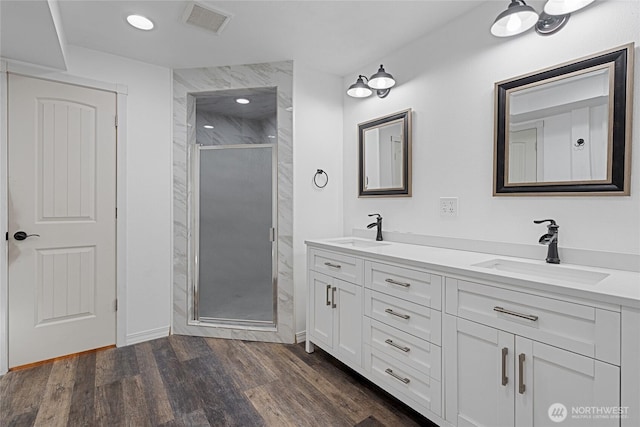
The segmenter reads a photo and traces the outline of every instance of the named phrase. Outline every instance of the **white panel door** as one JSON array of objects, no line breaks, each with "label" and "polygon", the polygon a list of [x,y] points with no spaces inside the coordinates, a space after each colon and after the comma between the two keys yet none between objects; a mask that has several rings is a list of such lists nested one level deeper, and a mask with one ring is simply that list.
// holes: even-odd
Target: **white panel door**
[{"label": "white panel door", "polygon": [[334,303],[334,350],[345,359],[353,362],[360,366],[362,363],[362,287],[354,284],[337,279],[334,279],[334,285],[332,299]]},{"label": "white panel door", "polygon": [[448,315],[444,315],[445,355],[445,382],[446,398],[445,419],[457,427],[514,427],[514,408],[513,397],[515,380],[513,363],[514,345],[514,335],[486,326]]},{"label": "white panel door", "polygon": [[[115,271],[116,129],[115,125],[116,105],[115,93],[10,74],[8,86],[9,99],[8,116],[9,278],[9,366],[13,367],[87,350],[115,344],[115,304],[116,288]],[[15,234],[20,231],[32,236],[22,240]]]},{"label": "white panel door", "polygon": [[[620,419],[608,412],[620,406],[620,367],[521,337],[516,336],[517,384],[515,388],[516,427],[540,427],[555,425],[582,427],[611,426],[619,426]],[[524,388],[520,388],[520,372],[521,368]]]},{"label": "white panel door", "polygon": [[311,312],[309,316],[310,323],[309,328],[315,342],[323,344],[329,348],[333,347],[333,313],[331,300],[333,283],[333,279],[329,277],[315,272],[310,272],[310,282],[309,298],[311,298],[309,309]]}]

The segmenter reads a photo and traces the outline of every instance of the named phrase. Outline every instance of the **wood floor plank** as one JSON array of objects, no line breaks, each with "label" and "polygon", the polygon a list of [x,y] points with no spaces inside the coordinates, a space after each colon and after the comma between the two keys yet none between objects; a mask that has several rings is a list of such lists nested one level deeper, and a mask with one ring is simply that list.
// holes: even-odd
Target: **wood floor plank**
[{"label": "wood floor plank", "polygon": [[179,335],[171,335],[168,339],[179,361],[182,362],[211,354],[211,351],[207,345],[204,338]]},{"label": "wood floor plank", "polygon": [[45,392],[40,405],[37,416],[34,422],[34,426],[44,426],[48,427],[63,426],[67,425],[76,376],[76,370],[78,363],[78,357],[74,357],[54,362],[45,388]]},{"label": "wood floor plank", "polygon": [[419,425],[434,426],[429,421],[398,401],[321,350],[308,355],[301,345],[219,340],[193,337],[169,337],[134,345],[71,358],[8,374],[0,378],[0,425],[31,426],[120,426],[145,427],[240,426],[244,427],[265,426],[336,426],[407,427]]},{"label": "wood floor plank", "polygon": [[35,410],[30,412],[21,414],[16,416],[11,419],[0,418],[0,421],[3,423],[1,425],[8,427],[16,427],[33,426],[35,422],[37,415],[38,410]]},{"label": "wood floor plank", "polygon": [[211,426],[204,411],[200,409],[189,414],[184,414],[182,417],[182,421],[183,425],[191,427],[211,427]]},{"label": "wood floor plank", "polygon": [[124,404],[122,390],[122,386],[120,381],[112,382],[96,387],[95,394],[95,426],[119,426],[124,425]]},{"label": "wood floor plank", "polygon": [[245,391],[245,394],[252,404],[265,420],[268,426],[297,427],[302,426],[303,420],[297,418],[292,416],[292,408],[288,407],[282,407],[283,402],[276,399],[265,385]]},{"label": "wood floor plank", "polygon": [[248,351],[247,345],[241,341],[233,340],[207,339],[206,342],[216,356],[223,365],[227,367],[237,388],[243,391],[263,385],[279,379],[268,364],[262,363],[266,358],[256,356],[253,352]]},{"label": "wood floor plank", "polygon": [[167,396],[172,408],[175,420],[179,418],[184,414],[188,414],[201,409],[199,400],[193,386],[192,378],[185,371],[183,365],[178,359],[167,338],[152,342],[153,352],[162,381],[167,392]]},{"label": "wood floor plank", "polygon": [[166,389],[159,372],[153,352],[152,346],[148,341],[135,346],[136,354],[138,365],[140,371],[146,400],[150,414],[152,425],[162,425],[174,420],[174,415],[167,393]]},{"label": "wood floor plank", "polygon": [[114,348],[105,350],[96,353],[96,386],[100,386],[121,380],[125,377],[135,375],[139,373],[134,346],[126,346],[128,347]]},{"label": "wood floor plank", "polygon": [[124,406],[124,415],[127,427],[151,427],[150,415],[147,404],[143,388],[143,384],[140,374],[132,377],[128,377],[122,380],[122,391]]},{"label": "wood floor plank", "polygon": [[[22,371],[10,372],[4,375],[0,380],[1,385],[0,390],[0,419],[11,419],[22,414],[31,413],[38,410],[45,392],[47,382],[53,366],[53,362],[48,364],[36,367]],[[26,383],[30,387],[25,387]]]},{"label": "wood floor plank", "polygon": [[214,354],[208,357],[195,359],[185,362],[185,366],[193,383],[196,393],[200,397],[202,408],[205,412],[209,421],[212,425],[241,426],[259,426],[264,425],[263,419],[255,410],[246,397],[234,384],[228,368],[227,370]]},{"label": "wood floor plank", "polygon": [[95,400],[95,380],[96,358],[96,353],[92,353],[79,356],[76,371],[76,379],[74,386],[69,414],[69,419],[73,420],[73,424],[77,426],[91,426],[94,424],[95,416],[94,404]]}]

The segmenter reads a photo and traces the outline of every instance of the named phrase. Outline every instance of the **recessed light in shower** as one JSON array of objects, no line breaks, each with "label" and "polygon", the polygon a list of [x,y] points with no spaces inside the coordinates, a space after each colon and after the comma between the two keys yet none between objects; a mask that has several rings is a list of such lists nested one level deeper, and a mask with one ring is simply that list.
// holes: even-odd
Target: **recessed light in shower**
[{"label": "recessed light in shower", "polygon": [[152,21],[144,16],[132,14],[132,15],[127,16],[126,21],[132,26],[138,29],[147,31],[153,29],[154,25]]},{"label": "recessed light in shower", "polygon": [[273,135],[268,135],[268,138],[273,139],[275,139],[275,136]]},{"label": "recessed light in shower", "polygon": [[240,104],[248,104],[251,102],[248,99],[244,98],[237,98],[235,101]]},{"label": "recessed light in shower", "polygon": [[211,125],[204,125],[203,127],[207,129],[212,129],[215,127]]}]

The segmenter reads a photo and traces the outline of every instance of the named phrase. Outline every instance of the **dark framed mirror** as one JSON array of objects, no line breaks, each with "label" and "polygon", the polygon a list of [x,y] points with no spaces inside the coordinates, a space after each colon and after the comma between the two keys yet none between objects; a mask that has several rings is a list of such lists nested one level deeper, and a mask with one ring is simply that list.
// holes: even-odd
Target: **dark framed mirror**
[{"label": "dark framed mirror", "polygon": [[359,197],[411,196],[411,108],[403,111],[358,124],[359,144]]},{"label": "dark framed mirror", "polygon": [[504,81],[495,84],[495,130],[493,195],[497,196],[540,195],[629,195],[631,156],[631,123],[634,43],[554,67]]}]

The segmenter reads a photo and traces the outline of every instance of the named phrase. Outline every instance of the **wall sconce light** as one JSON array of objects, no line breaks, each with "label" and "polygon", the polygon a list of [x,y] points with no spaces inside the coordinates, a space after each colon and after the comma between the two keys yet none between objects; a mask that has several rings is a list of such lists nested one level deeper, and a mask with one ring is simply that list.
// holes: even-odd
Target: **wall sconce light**
[{"label": "wall sconce light", "polygon": [[539,16],[533,7],[527,5],[524,0],[512,0],[506,9],[498,15],[491,28],[491,32],[494,36],[501,37],[507,37],[516,35],[524,32],[533,27],[539,35],[551,35],[558,31],[566,25],[571,13],[581,9],[592,3],[595,0],[548,0],[544,7],[543,11]]},{"label": "wall sconce light", "polygon": [[[381,63],[379,70],[369,78],[359,74],[357,81],[347,89],[347,93],[349,96],[357,98],[364,98],[370,96],[375,89],[376,95],[380,98],[384,98],[389,94],[390,90],[396,83],[396,82],[392,75],[386,72],[382,64]],[[363,79],[367,80],[366,84]]]}]

